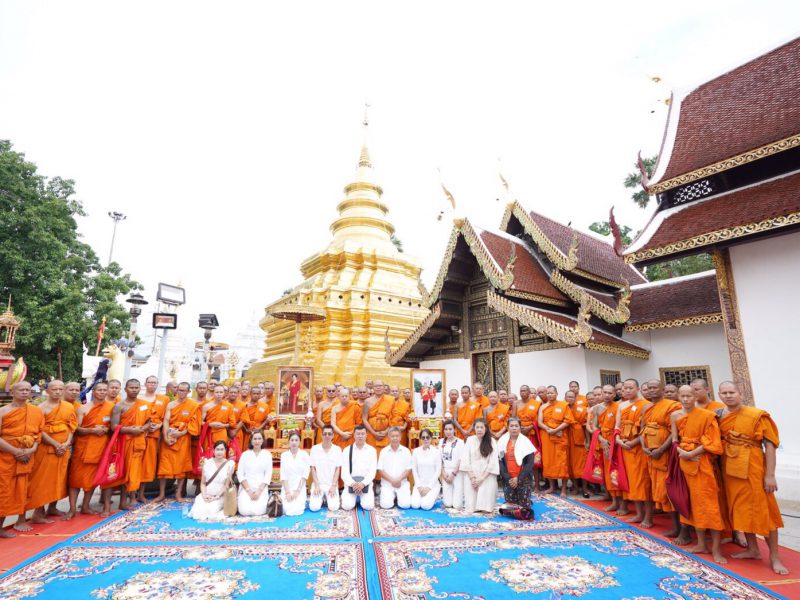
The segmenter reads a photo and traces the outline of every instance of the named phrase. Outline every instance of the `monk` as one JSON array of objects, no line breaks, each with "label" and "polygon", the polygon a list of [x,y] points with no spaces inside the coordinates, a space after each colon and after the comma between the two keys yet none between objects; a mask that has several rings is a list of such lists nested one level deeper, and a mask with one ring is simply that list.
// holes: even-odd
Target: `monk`
[{"label": "monk", "polygon": [[684,385],[679,388],[679,397],[682,409],[671,414],[671,426],[673,442],[678,443],[677,451],[680,461],[680,466],[687,484],[690,500],[690,518],[681,517],[681,522],[694,526],[697,534],[697,545],[688,551],[704,555],[709,553],[706,537],[706,530],[711,530],[712,547],[710,552],[716,563],[723,564],[728,563],[720,551],[721,533],[727,527],[720,502],[716,461],[711,461],[710,454],[721,455],[723,447],[716,413],[696,407],[696,396],[692,386]]},{"label": "monk", "polygon": [[268,420],[270,426],[277,420],[278,410],[278,400],[275,394],[275,387],[274,383],[268,381],[263,383],[264,396],[263,394],[262,402],[267,406]]},{"label": "monk", "polygon": [[479,382],[475,382],[472,387],[473,395],[474,399],[479,402],[481,406],[481,411],[489,405],[489,399],[484,393],[485,388],[483,384]]},{"label": "monk", "polygon": [[499,393],[493,391],[489,393],[489,405],[483,409],[483,416],[487,423],[490,433],[496,441],[507,431],[507,420],[511,413],[511,409],[509,405],[500,402]]},{"label": "monk", "polygon": [[251,387],[248,385],[241,388],[233,386],[229,389],[227,401],[231,404],[236,425],[229,431],[229,436],[231,440],[237,440],[242,451],[247,450],[243,445],[245,434],[244,427],[249,424],[249,414],[247,410],[247,401],[242,399],[241,393],[244,393],[247,399],[251,393]]},{"label": "monk", "polygon": [[547,402],[539,408],[538,421],[542,446],[543,474],[549,484],[548,493],[555,493],[559,478],[561,482],[561,497],[567,497],[567,485],[570,474],[569,469],[568,453],[569,437],[567,430],[570,425],[567,402],[557,400],[558,393],[556,386],[547,386]]},{"label": "monk", "polygon": [[327,395],[324,400],[317,405],[315,423],[317,428],[316,439],[317,443],[322,443],[322,430],[324,426],[331,425],[331,413],[334,406],[338,401],[336,387],[331,385],[327,385],[325,390]]},{"label": "monk", "polygon": [[569,382],[569,389],[575,396],[575,400],[578,406],[588,406],[587,396],[580,394],[580,386],[579,382],[573,380]]},{"label": "monk", "polygon": [[149,427],[150,431],[146,434],[146,445],[141,474],[141,486],[138,493],[138,501],[142,503],[146,501],[144,492],[146,484],[155,480],[157,474],[158,452],[160,441],[162,423],[166,408],[170,401],[168,396],[156,393],[159,382],[157,377],[151,375],[145,379],[145,393],[139,397],[140,400],[148,402],[151,410]]},{"label": "monk", "polygon": [[699,408],[714,411],[724,408],[725,404],[721,402],[712,400],[709,395],[709,387],[707,381],[701,378],[695,378],[690,384],[691,387],[695,394],[696,400],[696,406]]},{"label": "monk", "polygon": [[590,495],[585,487],[585,483],[582,477],[583,471],[586,463],[589,440],[585,427],[589,409],[586,404],[578,404],[575,392],[570,390],[565,393],[565,401],[569,407],[568,411],[569,423],[568,434],[569,442],[568,447],[570,475],[575,493],[580,494],[587,499]]},{"label": "monk", "polygon": [[509,395],[507,391],[508,390],[498,390],[497,393],[498,393],[499,403],[502,404],[508,405],[509,403]]},{"label": "monk", "polygon": [[470,387],[465,385],[461,389],[461,400],[456,406],[454,417],[454,423],[456,427],[456,433],[460,438],[465,440],[473,434],[473,428],[475,420],[482,416],[482,409],[480,401],[473,397]]},{"label": "monk", "polygon": [[204,381],[200,381],[195,384],[195,395],[194,399],[199,403],[202,404],[206,401],[208,389],[208,383]]},{"label": "monk", "polygon": [[688,528],[682,525],[678,514],[669,500],[666,490],[669,454],[672,445],[671,426],[671,415],[682,409],[680,403],[666,398],[664,392],[665,388],[659,380],[652,380],[648,382],[647,400],[652,404],[645,413],[642,434],[642,450],[647,458],[647,465],[651,488],[651,496],[654,508],[660,510],[669,515],[672,521],[672,528],[663,535],[669,538],[677,538],[675,544],[684,545],[690,542]]},{"label": "monk", "polygon": [[673,384],[665,384],[663,390],[663,394],[666,399],[674,401],[678,401],[678,387]]},{"label": "monk", "polygon": [[111,417],[111,428],[120,427],[120,435],[125,435],[124,452],[124,474],[122,478],[109,486],[101,486],[103,493],[103,511],[100,516],[109,516],[111,495],[113,488],[120,488],[120,509],[127,510],[136,499],[136,493],[141,483],[141,474],[144,455],[147,444],[146,434],[150,432],[150,420],[151,408],[150,403],[137,398],[141,388],[141,383],[136,379],[129,379],[125,385],[125,399],[118,402],[113,409]]},{"label": "monk", "polygon": [[[410,388],[405,388],[402,393],[402,397],[398,397],[395,401],[390,419],[390,426],[399,428],[401,432],[401,445],[408,447],[408,430],[410,422],[410,415],[412,412],[412,404],[413,400]],[[392,387],[392,394],[396,388]]]},{"label": "monk", "polygon": [[80,393],[81,391],[79,382],[71,381],[65,384],[65,389],[64,400],[73,405],[77,415],[77,411],[83,404],[80,399]]},{"label": "monk", "polygon": [[367,430],[367,443],[375,448],[378,453],[389,444],[388,433],[392,410],[394,403],[394,397],[388,394],[388,389],[381,380],[375,380],[373,386],[373,395],[367,399],[363,408],[362,421]]},{"label": "monk", "polygon": [[460,395],[457,389],[454,388],[448,391],[448,401],[445,410],[445,419],[452,419],[455,413],[456,406],[458,403]]},{"label": "monk", "polygon": [[34,466],[35,457],[41,438],[41,432],[44,427],[44,416],[40,407],[29,404],[31,396],[31,384],[26,381],[19,381],[11,387],[11,402],[0,408],[0,538],[12,538],[17,535],[1,527],[6,516],[21,515],[23,520],[18,520],[14,528],[19,531],[29,531],[32,527],[25,522],[24,516],[31,472]]},{"label": "monk", "polygon": [[619,405],[616,400],[616,390],[614,386],[607,384],[602,387],[603,403],[597,405],[594,415],[594,429],[599,429],[600,433],[599,440],[601,447],[601,452],[606,490],[611,500],[611,504],[605,508],[606,512],[619,511],[622,505],[622,491],[612,482],[610,473],[611,443],[614,438]]},{"label": "monk", "polygon": [[354,428],[362,423],[363,410],[355,400],[353,399],[349,389],[343,387],[338,390],[338,400],[331,410],[330,425],[333,429],[334,435],[332,442],[342,449],[346,448],[353,444]]},{"label": "monk", "polygon": [[537,396],[541,403],[543,404],[547,402],[547,386],[540,386],[538,387],[537,388]]},{"label": "monk", "polygon": [[533,469],[535,486],[534,490],[539,491],[541,482],[542,474],[541,444],[539,439],[538,422],[538,417],[539,409],[542,403],[536,395],[532,394],[530,386],[523,384],[520,388],[520,398],[515,407],[515,411],[514,415],[520,420],[521,434],[527,436],[533,444],[536,449],[534,456],[534,464]]},{"label": "monk", "polygon": [[122,382],[116,379],[112,379],[108,381],[108,388],[107,401],[111,402],[115,404],[119,401],[120,397],[120,393],[122,389]]},{"label": "monk", "polygon": [[68,521],[77,513],[77,500],[79,492],[83,489],[83,501],[80,509],[81,513],[91,515],[98,513],[89,506],[95,488],[93,484],[98,466],[109,439],[111,416],[115,404],[107,400],[108,384],[104,382],[95,383],[91,396],[92,400],[78,409],[76,417],[77,423],[68,480],[69,490],[69,510],[63,518]]},{"label": "monk", "polygon": [[319,403],[324,399],[324,388],[321,386],[315,386],[312,400],[311,409],[314,412],[316,412],[316,408]]},{"label": "monk", "polygon": [[778,529],[784,526],[775,496],[777,485],[775,476],[776,450],[780,443],[777,426],[766,411],[744,405],[741,394],[734,383],[726,381],[719,385],[718,393],[725,407],[718,412],[724,451],[722,455],[722,477],[727,499],[729,520],[733,530],[744,531],[748,547],[744,552],[733,554],[733,558],[761,559],[756,536],[761,534],[767,541],[771,566],[775,574],[786,575],[788,571],[781,561],[779,555]]},{"label": "monk", "polygon": [[243,430],[242,450],[244,451],[249,448],[250,439],[253,434],[258,432],[263,434],[264,429],[268,426],[269,406],[262,401],[263,388],[260,384],[251,388],[245,409],[248,416],[248,422],[244,425]]},{"label": "monk", "polygon": [[638,381],[631,378],[623,381],[622,398],[616,415],[616,443],[621,447],[629,488],[627,492],[623,492],[623,505],[617,515],[627,515],[627,502],[634,502],[635,515],[627,521],[633,523],[640,523],[643,528],[650,528],[653,524],[652,519],[653,509],[648,471],[647,458],[643,451],[641,442],[644,414],[652,406],[649,401],[639,397],[640,391]]},{"label": "monk", "polygon": [[175,499],[180,503],[186,502],[186,479],[192,471],[191,436],[200,434],[201,425],[201,409],[199,404],[190,398],[191,387],[189,383],[183,382],[177,385],[176,398],[167,405],[162,425],[162,436],[158,469],[159,487],[159,494],[152,502],[164,501],[167,481],[175,479],[177,483]]},{"label": "monk", "polygon": [[[47,386],[47,398],[39,406],[45,418],[45,422],[41,432],[41,442],[35,454],[33,467],[30,478],[29,491],[25,510],[35,509],[30,522],[40,524],[53,522],[47,516],[65,516],[55,507],[58,501],[67,496],[67,480],[72,441],[77,424],[74,405],[63,399],[65,386],[61,380],[53,380]],[[25,514],[19,516],[24,521]]]},{"label": "monk", "polygon": [[207,423],[211,432],[211,445],[220,440],[227,442],[229,441],[228,430],[235,427],[235,419],[232,405],[224,399],[226,394],[224,385],[216,384],[213,390],[214,396],[212,401],[205,403],[202,407],[202,423]]}]

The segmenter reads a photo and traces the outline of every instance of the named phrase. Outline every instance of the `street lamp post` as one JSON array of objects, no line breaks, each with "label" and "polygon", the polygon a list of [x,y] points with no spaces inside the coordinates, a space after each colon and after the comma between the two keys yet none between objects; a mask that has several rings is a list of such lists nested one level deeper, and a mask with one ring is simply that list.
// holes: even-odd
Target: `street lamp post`
[{"label": "street lamp post", "polygon": [[109,211],[108,216],[114,221],[111,244],[109,254],[108,264],[110,264],[112,260],[116,232],[117,226],[119,222],[124,220],[128,217],[120,212],[113,211]]},{"label": "street lamp post", "polygon": [[131,305],[129,312],[131,316],[131,320],[129,332],[125,363],[124,376],[125,382],[129,378],[132,359],[134,352],[135,340],[137,325],[137,321],[142,312],[142,306],[149,304],[139,292],[132,292],[126,302]]},{"label": "street lamp post", "polygon": [[206,381],[210,381],[211,370],[210,365],[210,350],[209,345],[213,330],[219,326],[218,320],[215,314],[205,313],[199,315],[198,326],[204,330],[203,357],[204,368],[206,369],[206,376],[201,378]]}]

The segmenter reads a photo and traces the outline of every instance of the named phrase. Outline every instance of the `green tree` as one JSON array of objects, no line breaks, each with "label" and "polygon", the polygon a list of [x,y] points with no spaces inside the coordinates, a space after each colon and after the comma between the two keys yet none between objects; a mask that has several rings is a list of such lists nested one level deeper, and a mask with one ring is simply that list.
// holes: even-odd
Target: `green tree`
[{"label": "green tree", "polygon": [[402,241],[393,234],[391,236],[391,241],[395,246],[397,248],[398,252],[402,253],[404,252],[403,245]]},{"label": "green tree", "polygon": [[0,266],[0,294],[4,299],[11,296],[14,312],[21,321],[15,355],[24,357],[32,379],[58,375],[60,360],[64,378],[73,379],[80,377],[84,343],[93,352],[102,317],[106,318],[105,340],[123,337],[129,330],[129,313],[117,298],[142,287],[123,272],[116,262],[103,268],[91,247],[79,238],[76,218],[85,215],[80,201],[74,199],[74,181],[58,177],[47,178],[37,173],[36,164],[25,160],[24,154],[14,151],[9,141],[0,140]]},{"label": "green tree", "polygon": [[644,269],[645,274],[650,281],[655,281],[669,279],[675,277],[697,273],[713,269],[713,262],[710,255],[706,253],[702,253],[668,261],[648,266]]},{"label": "green tree", "polygon": [[[635,171],[627,175],[624,181],[624,186],[629,189],[637,190],[631,196],[632,200],[641,208],[646,208],[650,202],[650,197],[644,190],[641,185],[642,181],[640,169],[638,164],[634,164]],[[651,177],[658,157],[654,156],[649,158],[641,159],[649,178]]]},{"label": "green tree", "polygon": [[[612,234],[610,223],[607,221],[600,221],[592,223],[589,227],[590,230],[604,236],[608,236]],[[619,226],[622,239],[624,245],[629,245],[632,241],[630,234],[631,228],[625,225],[621,225]]]}]

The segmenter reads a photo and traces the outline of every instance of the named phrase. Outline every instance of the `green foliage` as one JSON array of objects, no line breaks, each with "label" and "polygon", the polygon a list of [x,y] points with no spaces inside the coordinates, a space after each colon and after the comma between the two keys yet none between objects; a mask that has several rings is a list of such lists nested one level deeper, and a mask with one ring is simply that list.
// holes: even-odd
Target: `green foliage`
[{"label": "green foliage", "polygon": [[0,139],[0,266],[0,296],[5,302],[11,294],[14,312],[21,321],[14,355],[22,356],[28,365],[30,378],[35,379],[58,375],[58,353],[62,358],[63,375],[67,380],[80,378],[84,343],[93,353],[101,320],[106,317],[105,340],[124,337],[128,331],[130,317],[126,308],[118,302],[118,297],[141,287],[114,262],[103,268],[92,248],[81,240],[77,230],[76,217],[85,215],[80,202],[74,198],[74,181],[58,177],[47,178],[37,173],[36,165],[25,160],[24,155],[13,150],[10,142]]},{"label": "green foliage", "polygon": [[[604,236],[608,236],[612,235],[611,227],[609,221],[599,221],[592,223],[589,227],[589,229],[594,232]],[[624,245],[629,245],[632,241],[632,237],[630,236],[631,228],[625,225],[620,225],[619,227],[622,239]]]},{"label": "green foliage", "polygon": [[403,247],[403,245],[402,241],[393,234],[391,236],[391,240],[392,242],[400,253],[404,253]]},{"label": "green foliage", "polygon": [[[424,382],[416,378],[414,380],[414,390],[416,393],[420,393],[422,389],[423,385],[428,386],[430,382]],[[440,380],[435,381],[437,382],[433,382],[433,386],[437,393],[437,394],[441,394],[442,390],[442,381]]]},{"label": "green foliage", "polygon": [[703,253],[652,265],[645,268],[645,275],[650,281],[654,281],[668,279],[675,277],[697,273],[713,269],[714,267],[712,260],[709,254]]},{"label": "green foliage", "polygon": [[[634,164],[635,171],[627,175],[624,181],[624,185],[626,188],[638,190],[631,195],[634,202],[641,208],[646,208],[650,202],[650,197],[641,186],[641,175],[638,164]],[[654,156],[649,158],[642,159],[648,177],[651,177],[658,157]]]}]

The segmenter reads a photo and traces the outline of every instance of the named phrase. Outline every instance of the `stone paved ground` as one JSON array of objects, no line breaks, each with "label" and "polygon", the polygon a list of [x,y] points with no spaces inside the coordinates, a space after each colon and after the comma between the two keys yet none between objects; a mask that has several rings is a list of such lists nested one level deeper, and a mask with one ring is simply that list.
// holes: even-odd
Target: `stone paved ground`
[{"label": "stone paved ground", "polygon": [[793,549],[800,552],[800,501],[782,501],[779,503],[785,527],[780,532],[780,545]]}]

